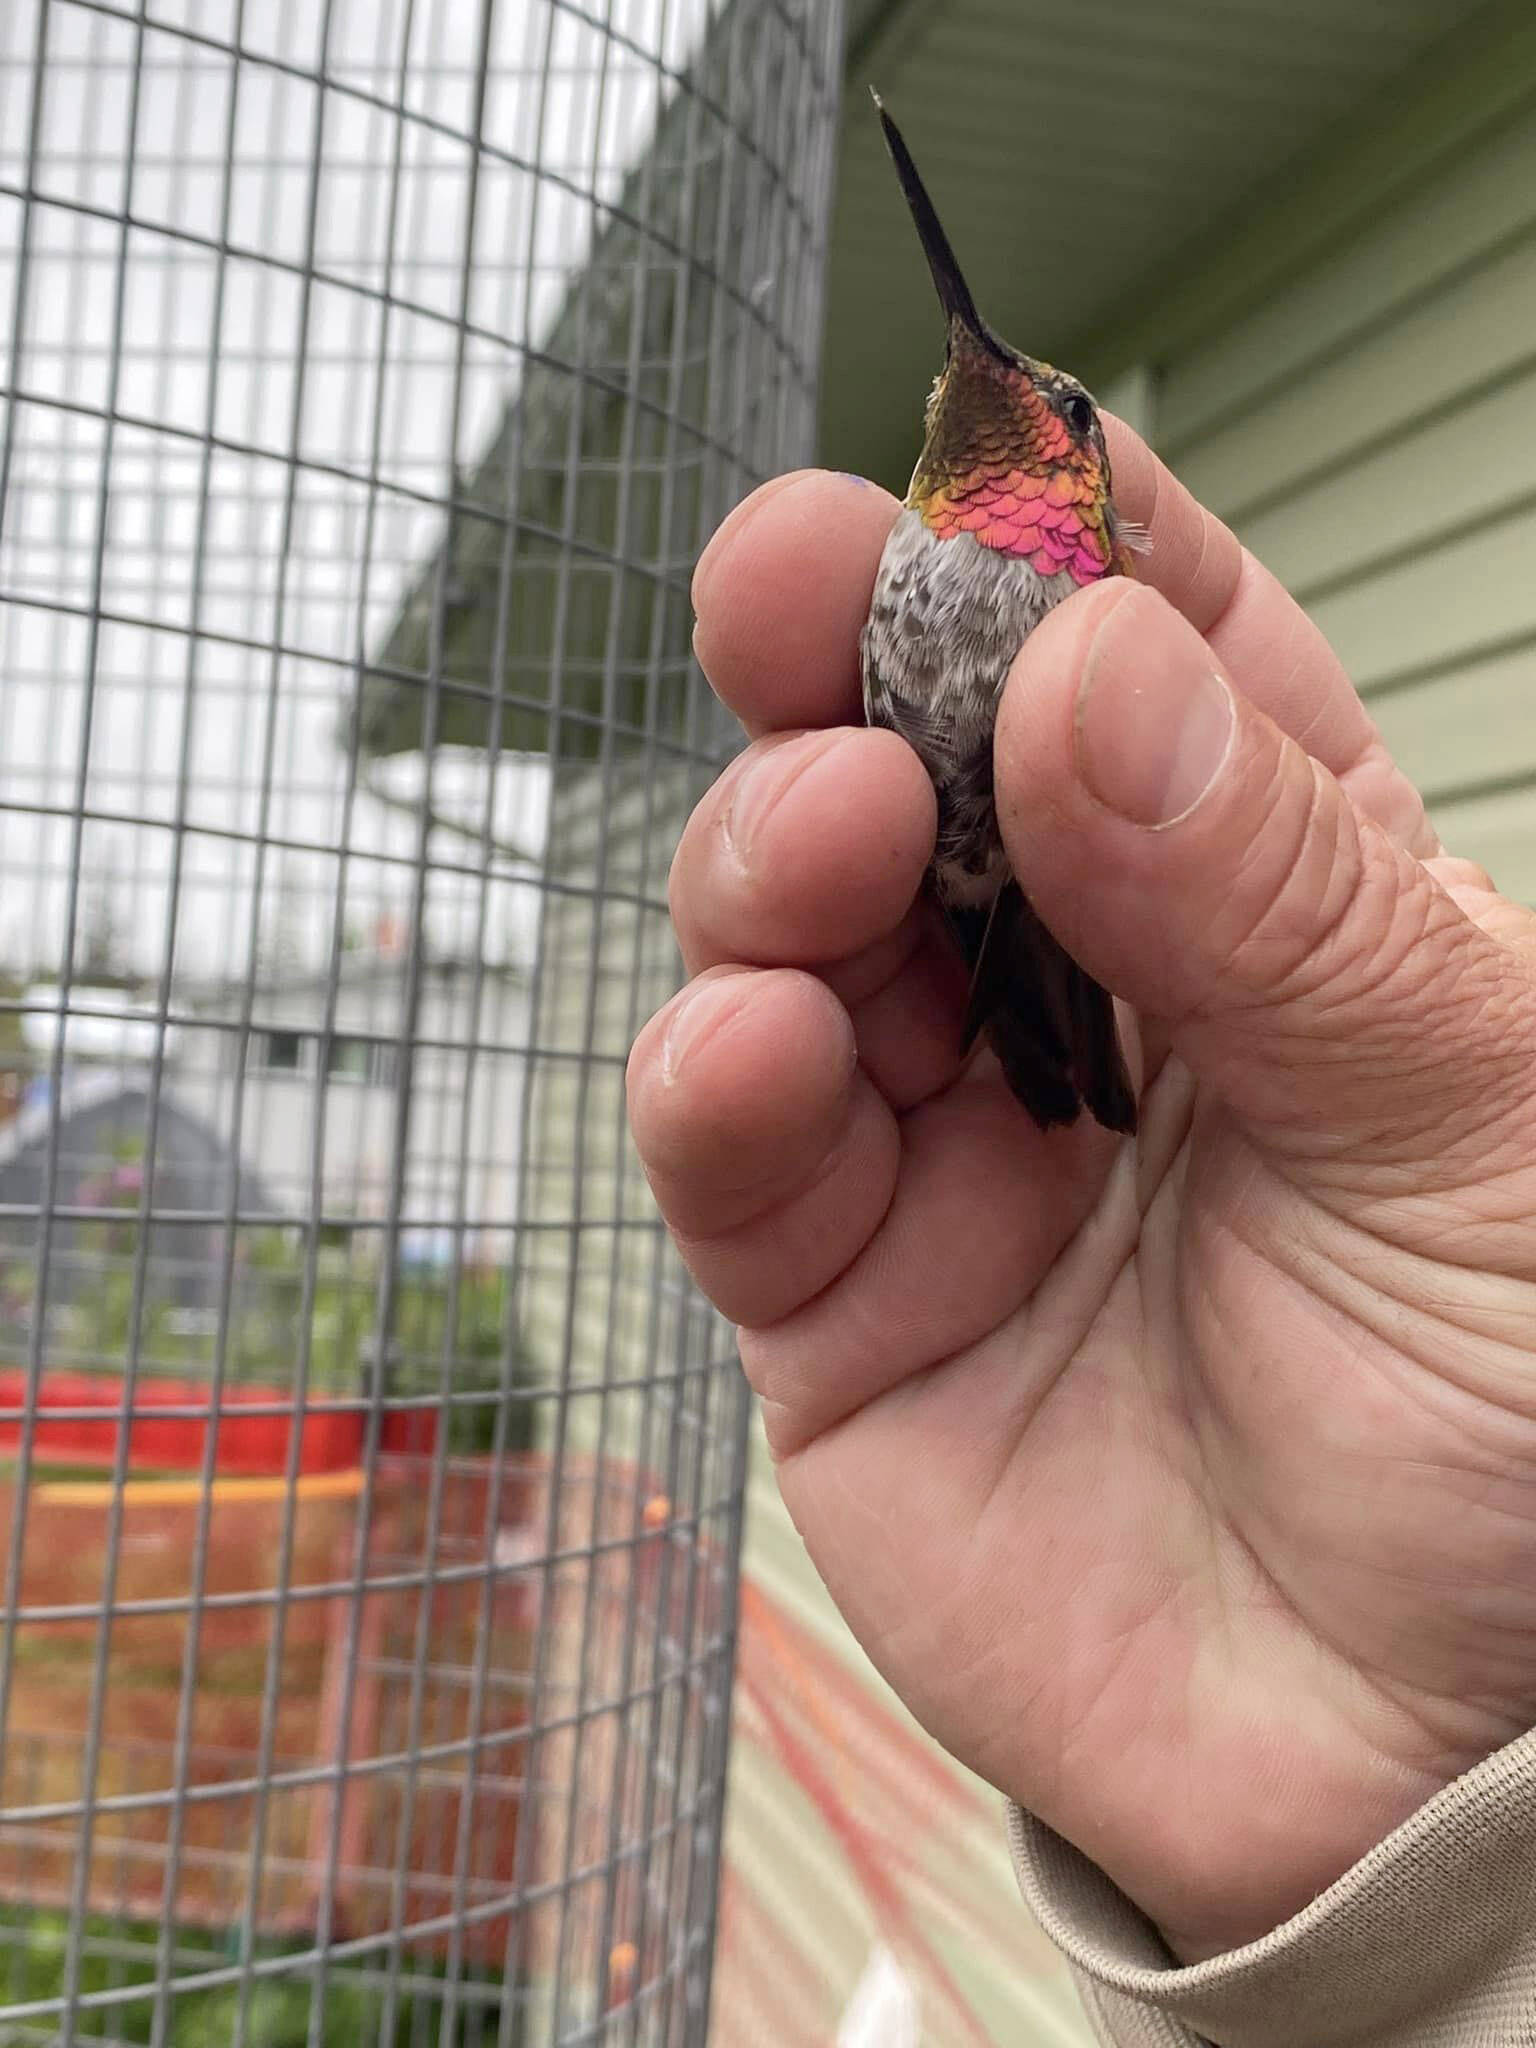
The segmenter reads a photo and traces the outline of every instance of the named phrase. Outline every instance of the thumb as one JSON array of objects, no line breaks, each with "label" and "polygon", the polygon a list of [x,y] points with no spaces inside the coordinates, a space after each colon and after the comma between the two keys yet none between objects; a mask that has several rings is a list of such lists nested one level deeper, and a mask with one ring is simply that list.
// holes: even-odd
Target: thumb
[{"label": "thumb", "polygon": [[1138,1009],[1164,1019],[1179,1058],[1239,1114],[1310,1153],[1344,1144],[1393,1154],[1486,1130],[1520,1100],[1520,1142],[1528,1147],[1536,1117],[1536,989],[1515,955],[1466,917],[1425,868],[1354,807],[1334,777],[1236,691],[1199,634],[1153,591],[1117,579],[1061,606],[1030,637],[1015,664],[1000,708],[995,756],[999,818],[1012,863],[1041,916],[1089,971]]}]

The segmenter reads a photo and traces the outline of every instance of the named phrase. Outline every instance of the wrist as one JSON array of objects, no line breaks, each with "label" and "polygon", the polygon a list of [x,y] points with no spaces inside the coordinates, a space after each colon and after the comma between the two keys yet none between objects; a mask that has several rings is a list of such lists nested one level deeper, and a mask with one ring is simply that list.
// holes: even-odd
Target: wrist
[{"label": "wrist", "polygon": [[1274,1932],[1326,1891],[1479,1757],[1411,1767],[1383,1755],[1296,1753],[1244,1759],[1246,1784],[1212,1773],[1182,1801],[1169,1796],[1171,1787],[1150,1790],[1133,1826],[1110,1827],[1100,1809],[1097,1826],[1072,1827],[1045,1814],[1047,1822],[1097,1864],[1155,1928],[1175,1961],[1187,1966],[1242,1949]]},{"label": "wrist", "polygon": [[1048,1828],[1018,1812],[1009,1817],[1015,1868],[1025,1900],[1085,1988],[1093,1987],[1091,2006],[1116,2039],[1307,2043],[1309,2048],[1357,2048],[1360,2041],[1483,2039],[1490,2019],[1490,1991],[1502,1984],[1522,2012],[1536,1974],[1536,1940],[1529,1905],[1536,1879],[1536,1733],[1518,1737],[1425,1804],[1321,1898],[1270,1933],[1270,1938],[1186,1968],[1172,1968],[1145,1919],[1103,1873]]}]

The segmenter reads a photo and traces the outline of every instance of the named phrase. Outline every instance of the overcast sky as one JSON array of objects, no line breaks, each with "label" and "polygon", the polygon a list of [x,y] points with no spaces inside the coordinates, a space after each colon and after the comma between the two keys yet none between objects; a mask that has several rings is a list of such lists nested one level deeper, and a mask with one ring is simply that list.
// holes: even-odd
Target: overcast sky
[{"label": "overcast sky", "polygon": [[[152,21],[194,27],[200,42],[158,26],[144,35],[135,96],[135,6],[111,13],[50,0],[38,157],[28,166],[39,0],[0,0],[0,385],[16,391],[0,560],[0,967],[58,964],[71,820],[80,777],[86,675],[94,674],[83,867],[87,916],[112,920],[137,969],[161,965],[182,751],[188,768],[175,961],[188,978],[245,972],[258,834],[295,843],[266,853],[257,929],[314,964],[326,957],[348,766],[337,739],[358,653],[378,646],[407,583],[441,537],[439,515],[404,493],[442,494],[448,472],[469,168],[478,6],[455,0],[333,0],[316,186],[317,65],[325,0],[245,0],[237,94],[227,49],[238,0],[151,0]],[[701,30],[710,0],[612,0],[607,38],[548,0],[498,0],[466,313],[479,331],[466,350],[457,459],[473,464],[517,382],[520,341],[544,332],[594,229],[587,191],[610,199],[653,128],[667,81],[626,39],[680,67]],[[346,873],[347,925],[360,934],[410,899],[410,818],[363,793],[354,805]],[[515,955],[527,944],[531,891],[464,878],[434,890],[429,930],[436,945]],[[509,761],[494,779],[496,835],[537,846],[544,830],[544,764]],[[478,830],[493,792],[482,761],[462,754],[440,764],[434,800]],[[113,378],[116,400],[97,634],[95,548]],[[24,211],[19,193],[35,188],[19,353],[10,361]],[[194,572],[206,428],[214,434],[201,579]],[[385,771],[402,795],[420,787],[421,761],[407,757]],[[227,206],[229,247],[217,333],[218,243]],[[293,491],[293,552],[283,569],[279,541]],[[314,285],[302,319],[312,200]],[[295,370],[305,364],[294,467]],[[195,596],[206,640],[189,638]],[[270,654],[281,607],[282,660]]]}]

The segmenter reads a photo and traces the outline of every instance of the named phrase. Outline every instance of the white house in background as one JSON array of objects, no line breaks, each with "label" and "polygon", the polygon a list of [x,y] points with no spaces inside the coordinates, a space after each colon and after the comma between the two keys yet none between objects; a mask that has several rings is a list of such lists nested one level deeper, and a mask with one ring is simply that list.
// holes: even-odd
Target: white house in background
[{"label": "white house in background", "polygon": [[[395,1175],[402,1098],[409,1099],[400,1217],[408,1251],[420,1258],[463,1256],[492,1258],[504,1252],[515,1213],[530,1009],[526,978],[516,970],[457,959],[429,960],[422,967],[411,1020],[406,958],[398,953],[356,950],[341,954],[330,1018],[326,973],[276,976],[255,990],[248,1036],[241,1026],[243,989],[226,987],[193,998],[174,1066],[175,1096],[234,1138],[242,1158],[289,1216],[341,1226],[388,1217]],[[442,1227],[450,1216],[463,1232]]]},{"label": "white house in background", "polygon": [[[341,953],[329,1021],[325,971],[274,973],[255,986],[245,1026],[246,988],[238,982],[176,988],[162,1028],[153,991],[72,985],[63,1053],[66,1098],[87,1082],[142,1093],[163,1040],[162,1100],[196,1118],[241,1160],[251,1189],[281,1217],[342,1225],[383,1221],[389,1214],[403,1090],[409,1097],[401,1222],[408,1256],[494,1258],[504,1253],[515,1214],[531,1014],[528,980],[520,969],[457,958],[428,959],[421,967],[414,1024],[407,1019],[408,963],[403,947],[383,931],[380,944]],[[18,1109],[46,1116],[47,1085],[59,1029],[57,987],[41,983],[24,997],[22,1032],[30,1078],[21,1088]]]},{"label": "white house in background", "polygon": [[409,1102],[400,1215],[407,1253],[419,1259],[504,1255],[517,1205],[518,1166],[530,1009],[526,979],[518,970],[452,958],[423,963],[411,1021],[406,958],[399,952],[358,949],[341,954],[330,1013],[326,972],[277,974],[256,986],[244,1028],[245,988],[239,984],[183,991],[174,1006],[181,1023],[164,1082],[169,1096],[221,1132],[285,1217],[340,1226],[381,1221],[389,1216],[403,1094]]},{"label": "white house in background", "polygon": [[[162,1034],[168,1058],[174,1057],[178,1040],[175,1025],[168,1025],[162,1032],[151,1000],[117,986],[73,982],[70,986],[65,1027],[65,1059],[67,1067],[119,1065],[130,1068],[149,1064]],[[59,1035],[60,989],[56,983],[38,983],[27,988],[23,997],[20,1021],[21,1041],[40,1072],[50,1067]]]}]

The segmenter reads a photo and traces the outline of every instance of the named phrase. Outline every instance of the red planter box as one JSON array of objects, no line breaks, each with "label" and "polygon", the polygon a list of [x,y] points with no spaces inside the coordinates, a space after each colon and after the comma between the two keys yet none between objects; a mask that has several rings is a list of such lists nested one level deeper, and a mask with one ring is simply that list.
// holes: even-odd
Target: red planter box
[{"label": "red planter box", "polygon": [[[34,1460],[111,1465],[117,1452],[121,1383],[95,1375],[48,1370],[42,1375],[32,1446]],[[135,1382],[129,1433],[129,1468],[197,1471],[202,1467],[209,1424],[207,1382],[143,1376]],[[275,1475],[286,1470],[294,1414],[291,1389],[244,1384],[223,1390],[214,1465],[220,1474]],[[299,1472],[315,1473],[351,1469],[362,1459],[366,1421],[364,1411],[327,1406],[301,1414]],[[407,1409],[384,1414],[380,1449],[430,1454],[436,1442],[437,1415],[429,1410]],[[0,1455],[16,1452],[21,1439],[27,1375],[19,1369],[0,1370]],[[155,1410],[201,1408],[202,1414],[157,1414]],[[242,1414],[250,1406],[267,1412]]]}]

